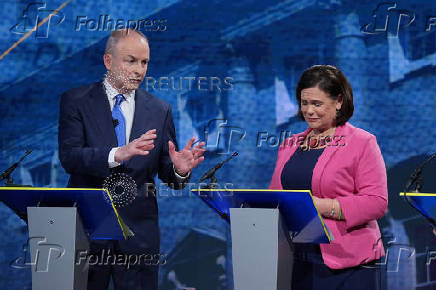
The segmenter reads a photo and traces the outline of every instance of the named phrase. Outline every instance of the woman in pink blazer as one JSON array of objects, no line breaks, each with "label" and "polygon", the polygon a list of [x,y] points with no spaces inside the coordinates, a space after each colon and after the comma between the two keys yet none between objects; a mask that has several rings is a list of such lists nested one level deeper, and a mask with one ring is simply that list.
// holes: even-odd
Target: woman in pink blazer
[{"label": "woman in pink blazer", "polygon": [[333,241],[329,244],[314,245],[310,244],[295,244],[295,256],[292,289],[381,289],[380,279],[381,271],[376,262],[385,254],[378,225],[376,220],[382,217],[386,211],[388,202],[386,172],[385,165],[375,136],[348,123],[354,109],[352,88],[346,78],[338,68],[326,65],[317,65],[306,70],[301,77],[296,90],[296,95],[299,105],[299,114],[308,124],[308,129],[287,139],[280,147],[270,189],[311,189],[315,203],[334,237]]}]

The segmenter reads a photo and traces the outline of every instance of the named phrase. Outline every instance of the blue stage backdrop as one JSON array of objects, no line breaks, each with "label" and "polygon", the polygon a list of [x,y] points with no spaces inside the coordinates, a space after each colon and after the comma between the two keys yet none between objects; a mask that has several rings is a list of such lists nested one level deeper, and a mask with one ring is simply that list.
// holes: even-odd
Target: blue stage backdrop
[{"label": "blue stage backdrop", "polygon": [[[192,181],[196,182],[205,170],[237,151],[239,155],[217,173],[218,182],[224,186],[238,188],[268,188],[279,144],[287,136],[305,129],[307,125],[296,117],[297,105],[294,92],[299,77],[304,69],[315,64],[332,64],[342,69],[352,84],[355,97],[355,113],[350,122],[376,135],[387,166],[389,189],[389,211],[380,222],[387,255],[386,283],[389,289],[436,289],[436,238],[431,235],[429,226],[398,197],[413,169],[430,154],[436,152],[436,2],[425,0],[388,2],[339,0],[232,1],[228,0],[200,1],[177,0],[119,1],[1,0],[0,47],[0,122],[1,126],[0,169],[6,169],[29,149],[34,150],[13,174],[16,183],[48,187],[65,187],[68,177],[58,161],[57,124],[60,95],[70,88],[102,80],[105,72],[102,58],[106,39],[112,28],[137,27],[150,39],[151,58],[147,78],[141,86],[172,105],[179,144],[185,144],[190,137],[195,136],[207,142],[206,160],[193,173]],[[179,192],[158,186],[161,234],[161,252],[166,258],[160,268],[160,285],[163,290],[186,286],[202,289],[233,289],[229,232],[229,226],[187,189]],[[0,289],[31,289],[27,247],[27,226],[9,208],[0,204]],[[424,171],[424,192],[436,192],[435,164],[430,164]]]}]

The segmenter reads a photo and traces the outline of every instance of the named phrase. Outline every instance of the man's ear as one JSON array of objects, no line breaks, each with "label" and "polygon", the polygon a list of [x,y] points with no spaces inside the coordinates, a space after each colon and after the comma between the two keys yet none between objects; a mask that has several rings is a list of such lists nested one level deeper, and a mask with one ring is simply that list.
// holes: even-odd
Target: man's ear
[{"label": "man's ear", "polygon": [[111,70],[112,64],[112,55],[108,53],[105,53],[103,57],[104,63],[105,66],[108,71]]}]

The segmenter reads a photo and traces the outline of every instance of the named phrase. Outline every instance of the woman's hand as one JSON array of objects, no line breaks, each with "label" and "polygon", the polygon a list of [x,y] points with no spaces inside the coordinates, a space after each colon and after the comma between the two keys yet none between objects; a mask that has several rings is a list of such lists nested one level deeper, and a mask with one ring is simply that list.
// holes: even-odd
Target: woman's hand
[{"label": "woman's hand", "polygon": [[335,219],[339,220],[344,219],[339,201],[335,199],[323,198],[319,198],[313,195],[313,199],[316,206],[318,210],[323,217]]}]

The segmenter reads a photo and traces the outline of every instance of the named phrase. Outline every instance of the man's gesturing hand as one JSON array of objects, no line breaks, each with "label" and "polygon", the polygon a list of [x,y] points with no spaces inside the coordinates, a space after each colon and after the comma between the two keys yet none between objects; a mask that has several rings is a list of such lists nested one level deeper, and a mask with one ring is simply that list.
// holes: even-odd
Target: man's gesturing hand
[{"label": "man's gesturing hand", "polygon": [[115,153],[115,161],[119,163],[124,162],[122,161],[127,161],[136,155],[146,155],[150,153],[148,152],[154,148],[154,140],[157,136],[156,133],[156,129],[152,129],[126,145],[119,148]]},{"label": "man's gesturing hand", "polygon": [[199,143],[198,145],[191,149],[192,146],[195,139],[193,136],[187,143],[183,150],[177,152],[175,149],[175,145],[170,141],[168,142],[169,146],[169,154],[172,162],[177,173],[182,176],[186,176],[191,170],[204,160],[204,156],[202,156],[206,150],[202,147],[206,144],[203,142]]}]

